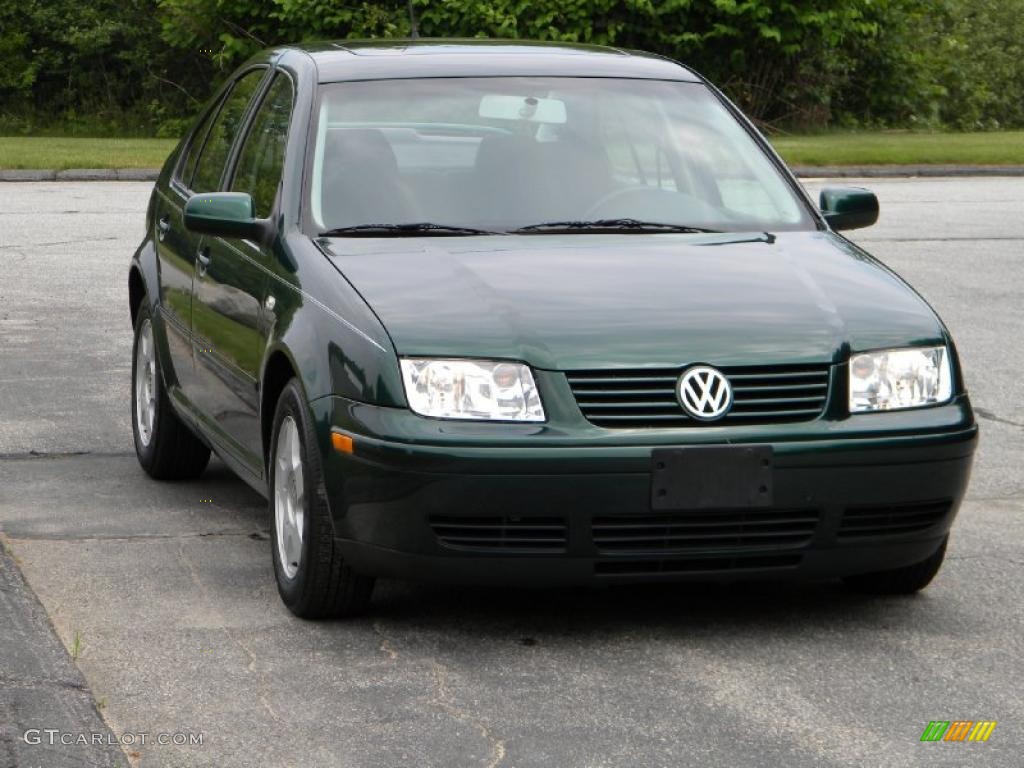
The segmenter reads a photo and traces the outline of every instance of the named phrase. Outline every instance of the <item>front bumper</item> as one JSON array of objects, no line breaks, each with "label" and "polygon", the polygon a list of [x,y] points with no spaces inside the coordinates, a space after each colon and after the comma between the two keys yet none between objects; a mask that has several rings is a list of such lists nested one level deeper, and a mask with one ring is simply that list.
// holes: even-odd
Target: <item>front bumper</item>
[{"label": "front bumper", "polygon": [[[773,578],[827,578],[894,568],[919,562],[934,552],[948,532],[966,490],[978,433],[965,395],[942,407],[801,424],[733,429],[557,431],[546,425],[467,424],[423,419],[399,409],[382,408],[331,397],[312,402],[321,440],[326,484],[339,545],[352,568],[367,574],[449,582],[536,585],[600,583],[610,581]],[[651,450],[658,446],[727,443],[771,444],[774,450],[774,505],[764,511],[651,512]],[[355,454],[341,454],[329,449],[332,428],[354,437]]]}]

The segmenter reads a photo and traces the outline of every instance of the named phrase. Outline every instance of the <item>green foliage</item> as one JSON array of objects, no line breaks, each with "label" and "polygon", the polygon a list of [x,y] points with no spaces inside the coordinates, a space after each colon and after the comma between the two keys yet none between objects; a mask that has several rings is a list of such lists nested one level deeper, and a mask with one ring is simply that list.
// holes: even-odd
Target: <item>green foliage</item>
[{"label": "green foliage", "polygon": [[[805,0],[801,3],[745,0],[413,0],[420,35],[427,37],[492,37],[603,44],[644,49],[689,62],[723,85],[755,118],[791,122],[827,122],[828,113],[822,114],[838,72],[845,71],[855,42],[878,35],[877,4],[904,0]],[[216,70],[226,71],[259,48],[286,41],[335,38],[408,36],[411,30],[407,1],[395,0],[380,2],[345,3],[329,0],[276,0],[270,5],[242,0],[160,0],[165,39],[188,56],[190,51],[212,50],[211,63]]]},{"label": "green foliage", "polygon": [[[419,33],[425,37],[491,37],[593,43],[648,50],[684,61],[714,80],[762,125],[803,128],[871,126],[982,128],[1024,126],[1024,0],[412,0]],[[101,132],[111,123],[142,133],[174,135],[223,77],[255,51],[273,44],[314,39],[407,37],[412,31],[406,0],[0,0],[0,130],[32,131],[53,123]]]},{"label": "green foliage", "polygon": [[942,49],[935,66],[936,76],[948,95],[941,105],[939,115],[941,122],[958,128],[992,129],[1024,126],[1024,0],[967,0],[956,3],[948,17],[949,32],[942,38]]},{"label": "green foliage", "polygon": [[150,0],[0,0],[0,127],[20,126],[23,132],[36,132],[58,123],[70,132],[105,133],[112,130],[127,134],[150,133],[155,123],[145,106],[154,100],[177,115],[195,109],[194,102],[180,89],[170,73],[175,69],[175,52],[160,41],[161,27]]}]

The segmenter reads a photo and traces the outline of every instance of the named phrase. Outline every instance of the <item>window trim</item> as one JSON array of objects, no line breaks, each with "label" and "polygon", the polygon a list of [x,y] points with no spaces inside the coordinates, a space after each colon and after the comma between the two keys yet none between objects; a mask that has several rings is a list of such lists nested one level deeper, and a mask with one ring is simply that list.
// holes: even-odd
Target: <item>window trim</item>
[{"label": "window trim", "polygon": [[247,131],[248,122],[253,109],[253,104],[262,99],[267,80],[267,74],[272,68],[267,64],[258,64],[247,68],[240,72],[227,84],[216,103],[215,114],[211,111],[208,115],[213,115],[204,133],[195,168],[190,179],[186,182],[179,177],[174,178],[186,194],[193,194],[192,184],[202,158],[212,127],[222,112],[223,108],[240,81],[254,71],[263,70],[263,75],[257,83],[253,94],[247,103],[242,115],[241,127],[238,132],[233,138],[224,166],[218,179],[217,192],[223,188],[225,173],[233,161],[233,153],[240,134]]},{"label": "window trim", "polygon": [[171,177],[171,185],[181,192],[186,193],[190,191],[189,184],[191,180],[186,181],[182,176],[187,159],[192,148],[198,143],[198,151],[201,153],[208,131],[231,89],[227,88],[219,94],[201,114],[187,136],[182,149],[177,159]]},{"label": "window trim", "polygon": [[[221,187],[229,189],[234,182],[242,152],[251,133],[251,129],[279,74],[287,78],[291,91],[291,106],[289,112],[288,129],[285,135],[285,160],[287,156],[287,146],[295,120],[295,112],[297,101],[297,91],[295,82],[291,74],[279,67],[274,66],[259,91],[254,105],[247,113],[234,145],[231,149],[225,169],[226,177],[221,179]],[[277,211],[285,169],[285,165],[282,161],[282,171],[268,215],[271,219]]]}]

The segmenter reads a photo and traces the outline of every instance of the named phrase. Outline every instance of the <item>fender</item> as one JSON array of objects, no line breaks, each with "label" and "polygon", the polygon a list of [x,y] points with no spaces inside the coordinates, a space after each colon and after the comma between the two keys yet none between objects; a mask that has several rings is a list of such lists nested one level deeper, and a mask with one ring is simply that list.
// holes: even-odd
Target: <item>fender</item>
[{"label": "fender", "polygon": [[383,326],[366,303],[307,236],[294,232],[286,236],[291,254],[302,253],[299,258],[287,257],[278,240],[278,259],[272,266],[264,306],[267,342],[260,365],[260,423],[266,452],[277,394],[284,385],[288,374],[282,372],[283,361],[297,378],[307,403],[312,404],[325,397],[337,394],[356,401],[399,407],[406,405],[396,352]]},{"label": "fender", "polygon": [[321,251],[303,234],[296,232],[286,236],[293,264],[285,264],[282,252],[268,286],[268,299],[272,299],[273,310],[264,305],[269,326],[267,347],[263,356],[262,376],[266,374],[266,365],[276,351],[283,350],[301,378],[307,402],[328,395],[341,395],[353,400],[387,406],[404,407],[405,401],[395,349],[383,325],[362,298]]}]

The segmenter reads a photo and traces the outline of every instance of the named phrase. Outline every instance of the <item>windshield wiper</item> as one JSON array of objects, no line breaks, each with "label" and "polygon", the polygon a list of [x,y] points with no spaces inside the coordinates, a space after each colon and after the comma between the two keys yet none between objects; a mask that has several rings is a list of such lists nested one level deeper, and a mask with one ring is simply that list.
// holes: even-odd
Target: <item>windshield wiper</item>
[{"label": "windshield wiper", "polygon": [[571,221],[557,221],[541,223],[525,226],[512,231],[517,234],[564,232],[634,232],[695,233],[714,233],[719,231],[710,229],[660,222],[644,221],[631,218],[616,218],[610,219]]},{"label": "windshield wiper", "polygon": [[422,236],[450,236],[495,235],[505,233],[460,226],[439,224],[428,222],[417,222],[413,223],[387,224],[367,224],[329,229],[320,233],[320,237],[342,236],[349,237],[368,237],[383,236],[387,237]]}]

